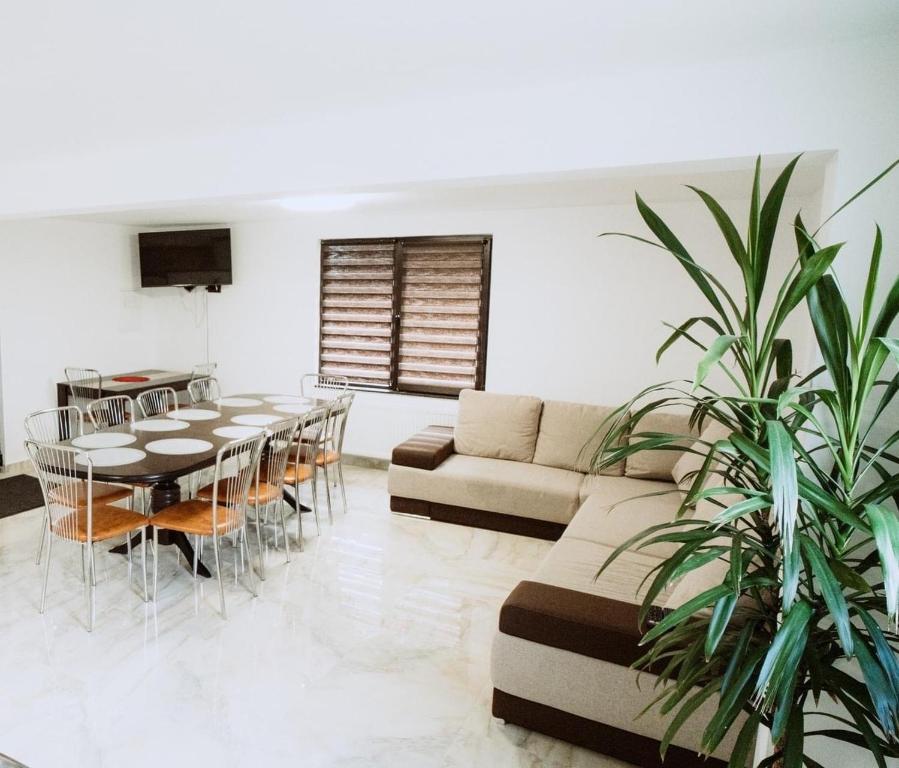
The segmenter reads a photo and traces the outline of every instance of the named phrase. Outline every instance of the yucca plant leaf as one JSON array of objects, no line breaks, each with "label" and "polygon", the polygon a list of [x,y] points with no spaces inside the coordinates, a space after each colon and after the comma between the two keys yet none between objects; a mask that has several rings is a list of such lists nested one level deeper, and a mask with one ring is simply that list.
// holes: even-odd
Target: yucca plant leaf
[{"label": "yucca plant leaf", "polygon": [[757,289],[759,297],[764,289],[768,271],[771,251],[784,198],[796,165],[802,156],[798,155],[790,161],[780,174],[767,194],[759,216],[758,237],[756,248],[755,275]]},{"label": "yucca plant leaf", "polygon": [[689,319],[677,327],[669,326],[673,328],[673,332],[659,348],[656,354],[656,362],[658,363],[665,352],[680,338],[689,338],[699,346],[706,348],[690,336],[688,332],[696,323],[703,323],[719,335],[725,335],[725,331],[719,323],[709,316],[697,316]]},{"label": "yucca plant leaf", "polygon": [[899,522],[895,513],[877,504],[865,504],[865,510],[866,516],[871,526],[883,571],[887,613],[895,628],[899,619]]},{"label": "yucca plant leaf", "polygon": [[773,510],[777,521],[785,552],[789,555],[792,548],[799,500],[797,470],[792,439],[788,431],[780,421],[769,420],[766,424],[766,428],[770,457],[770,471],[772,487]]},{"label": "yucca plant leaf", "polygon": [[860,617],[874,645],[877,658],[886,675],[895,696],[899,699],[899,663],[896,652],[889,644],[880,627],[871,615],[864,609],[856,606],[855,611]]},{"label": "yucca plant leaf", "polygon": [[740,731],[734,745],[728,764],[728,768],[745,768],[750,753],[755,747],[756,740],[760,719],[758,713],[754,713],[748,717]]},{"label": "yucca plant leaf", "polygon": [[731,218],[714,198],[706,192],[692,185],[686,186],[697,194],[710,211],[717,224],[734,259],[746,278],[751,278],[751,267],[745,246]]},{"label": "yucca plant leaf", "polygon": [[885,299],[880,312],[872,328],[871,333],[872,337],[884,337],[888,336],[890,328],[899,313],[899,277],[897,277],[890,289]]},{"label": "yucca plant leaf", "polygon": [[826,224],[847,207],[891,172],[899,163],[899,158],[890,164],[887,168],[866,184],[857,192],[842,204],[821,223],[816,232],[820,232]]},{"label": "yucca plant leaf", "polygon": [[876,288],[879,272],[882,249],[882,233],[880,227],[876,225],[875,240],[869,266],[864,295],[862,302],[857,343],[860,347],[867,333],[870,316],[874,301]]},{"label": "yucca plant leaf", "polygon": [[736,676],[740,664],[744,658],[754,636],[757,625],[755,622],[748,622],[741,630],[733,649],[730,654],[727,665],[722,680],[721,692],[723,696],[727,693]]},{"label": "yucca plant leaf", "polygon": [[802,568],[801,556],[799,547],[793,546],[790,551],[784,553],[783,566],[782,606],[784,613],[788,613],[793,604],[795,603],[798,591]]},{"label": "yucca plant leaf", "polygon": [[889,740],[895,740],[899,735],[899,701],[894,690],[883,669],[871,654],[861,637],[856,632],[856,654],[868,692],[870,696],[876,712],[880,727]]},{"label": "yucca plant leaf", "polygon": [[763,649],[759,648],[752,651],[745,658],[741,659],[742,665],[727,693],[723,694],[717,711],[704,730],[702,740],[703,749],[707,752],[711,752],[718,746],[739,713],[749,705],[749,700],[753,687],[753,677],[762,657]]},{"label": "yucca plant leaf", "polygon": [[[879,337],[877,340],[884,346],[895,361],[899,365],[899,339],[895,338]],[[895,394],[895,387],[893,390]]]},{"label": "yucca plant leaf", "polygon": [[841,584],[832,571],[824,554],[815,542],[807,535],[801,534],[799,538],[803,553],[808,558],[827,607],[833,619],[841,644],[847,656],[853,656],[853,640],[848,606],[844,597]]},{"label": "yucca plant leaf", "polygon": [[784,747],[782,759],[782,768],[801,768],[803,761],[804,735],[804,714],[801,706],[795,706],[791,712],[784,738]]},{"label": "yucca plant leaf", "polygon": [[826,274],[808,293],[807,302],[815,333],[822,356],[836,388],[836,392],[847,392],[849,388],[849,372],[847,366],[850,329],[842,296],[832,276]]},{"label": "yucca plant leaf", "polygon": [[728,351],[734,343],[740,340],[740,337],[729,335],[723,335],[716,338],[709,347],[707,352],[699,363],[694,383],[694,389],[698,388],[706,379],[713,366],[719,363],[724,354]]},{"label": "yucca plant leaf", "polygon": [[732,593],[720,598],[716,602],[708,628],[705,646],[705,659],[711,658],[728,626],[737,602],[738,595]]},{"label": "yucca plant leaf", "polygon": [[714,683],[703,688],[690,697],[681,707],[668,726],[660,742],[660,755],[664,758],[672,740],[685,722],[707,700],[717,693],[720,683],[716,686]]},{"label": "yucca plant leaf", "polygon": [[808,623],[813,613],[812,607],[804,600],[796,603],[789,612],[774,637],[771,643],[758,676],[755,691],[756,701],[772,700],[780,693],[779,684],[792,666],[791,662],[798,648],[800,656],[805,646],[805,640],[808,633]]},{"label": "yucca plant leaf", "polygon": [[671,628],[698,611],[708,607],[713,604],[720,598],[730,593],[730,587],[726,585],[719,585],[705,591],[689,600],[666,616],[643,636],[639,642],[641,646],[650,642],[666,632]]}]

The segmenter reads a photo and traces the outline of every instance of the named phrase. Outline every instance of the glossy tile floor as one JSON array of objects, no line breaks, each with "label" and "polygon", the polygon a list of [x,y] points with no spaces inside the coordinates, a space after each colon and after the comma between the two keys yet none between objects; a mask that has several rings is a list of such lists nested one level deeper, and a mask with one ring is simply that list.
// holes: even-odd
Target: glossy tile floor
[{"label": "glossy tile floor", "polygon": [[220,619],[216,581],[193,581],[170,547],[162,549],[158,603],[144,604],[139,595],[139,557],[129,590],[126,560],[100,549],[95,632],[85,631],[86,600],[76,548],[56,547],[45,615],[39,615],[40,573],[32,558],[41,516],[37,510],[0,521],[0,750],[36,768],[121,768],[202,766],[390,766],[394,768],[444,766],[567,766],[612,768],[623,764],[492,719],[490,712],[489,650],[501,602],[516,583],[531,573],[550,546],[547,542],[392,515],[388,509],[385,472],[352,467],[347,472],[350,510],[316,538],[306,516],[306,549],[285,565],[283,550],[267,553],[268,575],[256,600],[236,577],[231,551],[226,554],[228,621]]}]

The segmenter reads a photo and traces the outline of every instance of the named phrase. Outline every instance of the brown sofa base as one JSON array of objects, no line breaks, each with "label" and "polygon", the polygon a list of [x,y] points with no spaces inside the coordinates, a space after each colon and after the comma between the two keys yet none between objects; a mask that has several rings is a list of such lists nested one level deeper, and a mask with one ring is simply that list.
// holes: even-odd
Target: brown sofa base
[{"label": "brown sofa base", "polygon": [[564,524],[490,512],[476,509],[441,504],[395,496],[390,496],[391,511],[428,517],[433,520],[497,531],[505,532],[553,541],[559,540],[566,527]]},{"label": "brown sofa base", "polygon": [[633,764],[645,768],[726,768],[726,762],[713,758],[706,758],[682,747],[670,746],[663,763],[659,754],[659,741],[632,733],[494,689],[492,711],[494,716],[503,720]]}]

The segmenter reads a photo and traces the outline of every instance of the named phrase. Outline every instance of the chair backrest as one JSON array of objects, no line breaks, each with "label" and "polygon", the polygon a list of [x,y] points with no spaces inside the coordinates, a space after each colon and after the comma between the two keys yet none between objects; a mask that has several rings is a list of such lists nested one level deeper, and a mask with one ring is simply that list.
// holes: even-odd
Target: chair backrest
[{"label": "chair backrest", "polygon": [[150,418],[154,416],[163,415],[178,408],[177,394],[173,388],[169,387],[161,387],[145,391],[138,395],[135,400],[137,407],[144,418]]},{"label": "chair backrest", "polygon": [[341,453],[348,419],[348,415],[356,393],[344,393],[327,406],[328,414],[322,440],[327,448]]},{"label": "chair backrest", "polygon": [[299,416],[272,424],[266,428],[267,440],[263,448],[264,463],[260,461],[260,466],[264,467],[264,471],[260,472],[259,480],[279,489],[283,488],[286,471],[300,421]]},{"label": "chair backrest", "polygon": [[102,431],[134,421],[134,407],[132,399],[126,395],[114,395],[94,400],[87,405],[87,413],[96,431]]},{"label": "chair backrest", "polygon": [[198,364],[193,366],[191,374],[191,381],[201,378],[211,377],[215,374],[217,367],[217,362],[205,362],[207,363]]},{"label": "chair backrest", "polygon": [[301,379],[301,393],[303,397],[321,399],[334,399],[347,391],[349,382],[348,377],[342,376],[315,374],[304,374]]},{"label": "chair backrest", "polygon": [[218,380],[212,376],[208,376],[192,380],[188,384],[188,392],[192,404],[208,401],[217,401],[221,396]]},{"label": "chair backrest", "polygon": [[245,522],[249,489],[257,474],[263,445],[266,440],[266,433],[230,442],[221,448],[217,454],[215,468],[212,505],[213,529],[219,536],[241,527]]},{"label": "chair backrest", "polygon": [[[89,456],[77,448],[55,444],[41,443],[27,439],[25,444],[40,483],[50,523],[50,529],[56,535],[66,539],[78,540],[79,523],[84,522],[88,541],[92,540],[92,462]],[[87,473],[87,483],[82,483],[78,476],[79,471]],[[79,456],[83,457],[81,462],[76,461]]]},{"label": "chair backrest", "polygon": [[24,424],[27,438],[40,443],[54,443],[75,438],[82,435],[84,422],[82,411],[76,406],[72,405],[67,407],[46,409],[32,413],[25,417]]},{"label": "chair backrest", "polygon": [[329,409],[328,405],[311,409],[298,419],[297,435],[299,441],[296,445],[296,450],[291,452],[291,459],[294,463],[296,468],[295,477],[299,479],[304,476],[299,470],[304,464],[307,468],[306,478],[315,478],[316,451],[314,447],[320,444],[328,421]]},{"label": "chair backrest", "polygon": [[74,367],[65,367],[65,374],[68,386],[71,403],[84,409],[89,402],[102,397],[102,377],[98,370],[94,369]]}]

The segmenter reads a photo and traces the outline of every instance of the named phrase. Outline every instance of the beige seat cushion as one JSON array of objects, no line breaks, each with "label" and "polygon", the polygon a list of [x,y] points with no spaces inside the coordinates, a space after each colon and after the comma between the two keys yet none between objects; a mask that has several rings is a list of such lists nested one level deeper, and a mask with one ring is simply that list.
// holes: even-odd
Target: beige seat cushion
[{"label": "beige seat cushion", "polygon": [[[590,541],[569,536],[567,532],[554,545],[537,570],[528,580],[596,595],[611,599],[635,603],[639,603],[638,589],[643,578],[660,562],[659,558],[646,554],[625,551],[621,554],[597,580],[596,573],[615,548]],[[665,600],[668,596],[666,591],[659,600]]]},{"label": "beige seat cushion", "polygon": [[[491,656],[491,676],[494,687],[506,693],[655,740],[661,740],[671,720],[671,715],[662,715],[658,705],[641,714],[660,691],[654,687],[656,676],[613,663],[498,632],[495,636]],[[714,714],[719,700],[714,695],[696,710],[677,733],[672,743],[695,752],[699,749],[704,728]],[[736,726],[731,729],[713,754],[720,759],[728,761],[745,715],[740,715]]]},{"label": "beige seat cushion", "polygon": [[[679,450],[658,449],[641,451],[628,457],[625,472],[628,477],[668,481],[672,481],[672,469],[683,454],[683,449]],[[633,429],[633,433],[650,432],[690,435],[689,415],[666,412],[655,412],[646,414]],[[631,437],[628,442],[630,446],[636,444],[647,438]],[[682,442],[683,447],[689,445],[692,441],[688,439]],[[694,432],[693,439],[697,436]]]},{"label": "beige seat cushion", "polygon": [[454,454],[433,471],[391,464],[389,469],[388,486],[390,495],[498,513],[567,524],[573,516],[579,504],[578,492],[583,476],[579,473],[527,463]]},{"label": "beige seat cushion", "polygon": [[730,429],[719,422],[711,422],[706,425],[701,434],[699,440],[694,442],[692,447],[701,453],[684,452],[674,465],[671,472],[673,480],[683,489],[689,488],[692,483],[695,473],[700,470],[704,462],[704,455],[707,450],[705,443],[713,443],[719,440],[727,438],[731,433]]},{"label": "beige seat cushion", "polygon": [[460,395],[457,423],[454,436],[456,453],[465,455],[525,462],[529,462],[533,459],[543,401],[535,397],[498,394],[464,389]]},{"label": "beige seat cushion", "polygon": [[[675,484],[668,482],[641,480],[625,477],[601,477],[597,489],[580,508],[566,530],[565,537],[579,538],[615,548],[648,527],[674,520],[683,497]],[[678,544],[660,543],[639,551],[659,557],[670,557],[678,548]],[[644,497],[643,494],[659,494]]]},{"label": "beige seat cushion", "polygon": [[[594,454],[609,430],[603,426],[604,420],[616,410],[611,407],[556,401],[544,401],[533,463],[581,472],[589,472]],[[619,462],[601,471],[607,475],[622,475],[625,463]]]}]

